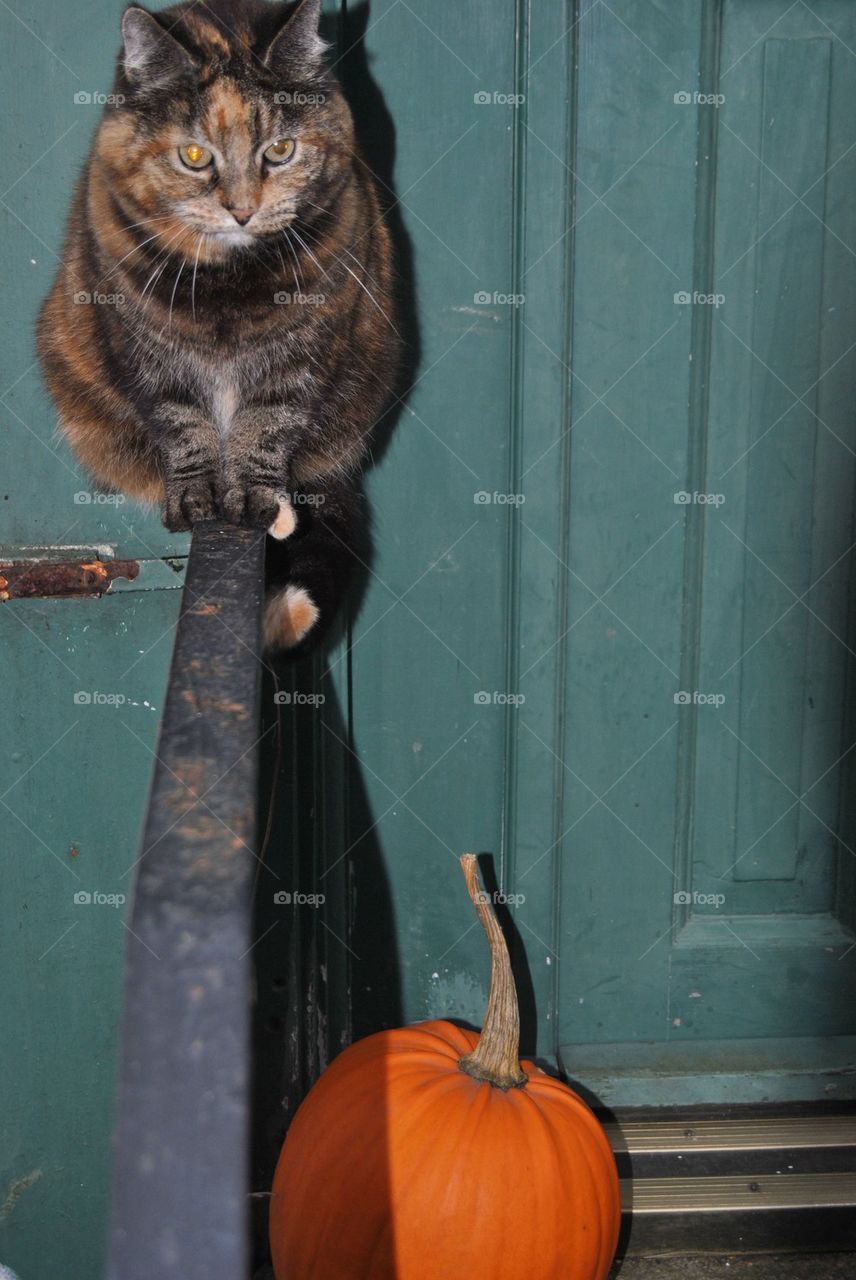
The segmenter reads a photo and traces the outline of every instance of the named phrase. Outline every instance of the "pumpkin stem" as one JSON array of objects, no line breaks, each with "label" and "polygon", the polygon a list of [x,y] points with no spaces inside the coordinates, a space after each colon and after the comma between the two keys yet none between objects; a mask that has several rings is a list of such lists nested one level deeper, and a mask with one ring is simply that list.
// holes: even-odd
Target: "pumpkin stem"
[{"label": "pumpkin stem", "polygon": [[480,1038],[474,1050],[460,1059],[460,1068],[474,1078],[504,1090],[525,1085],[527,1078],[519,1063],[519,1007],[507,946],[492,903],[480,886],[476,854],[468,853],[461,856],[460,861],[470,896],[488,939],[491,951],[492,969],[488,1005]]}]

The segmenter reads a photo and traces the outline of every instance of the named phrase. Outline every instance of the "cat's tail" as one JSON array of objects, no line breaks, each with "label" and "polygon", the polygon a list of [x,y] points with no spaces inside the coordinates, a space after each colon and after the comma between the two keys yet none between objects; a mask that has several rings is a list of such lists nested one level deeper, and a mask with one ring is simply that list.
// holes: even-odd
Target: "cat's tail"
[{"label": "cat's tail", "polygon": [[335,616],[364,543],[365,501],[354,480],[329,479],[302,487],[281,500],[281,510],[268,538],[268,593],[265,606],[263,628],[265,648],[270,652],[288,650],[298,657],[318,642]]}]

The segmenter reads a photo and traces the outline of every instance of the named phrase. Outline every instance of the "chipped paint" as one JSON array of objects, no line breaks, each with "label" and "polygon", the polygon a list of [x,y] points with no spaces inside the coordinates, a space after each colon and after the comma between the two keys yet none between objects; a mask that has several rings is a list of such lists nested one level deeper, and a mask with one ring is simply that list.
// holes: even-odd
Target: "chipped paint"
[{"label": "chipped paint", "polygon": [[6,1222],[15,1210],[18,1201],[25,1192],[42,1178],[43,1174],[41,1168],[36,1168],[29,1173],[10,1180],[3,1203],[0,1207],[0,1222]]},{"label": "chipped paint", "polygon": [[77,544],[46,544],[36,547],[21,547],[17,549],[20,560],[44,560],[47,553],[73,553],[74,558],[89,558],[96,556],[102,559],[110,559],[115,556],[116,546],[109,544],[88,544],[84,546]]},{"label": "chipped paint", "polygon": [[432,978],[431,987],[426,996],[426,1008],[429,1017],[446,1017],[457,1018],[476,1026],[481,1026],[487,1002],[487,992],[482,984],[465,972],[457,972],[450,974],[446,969],[445,976]]}]

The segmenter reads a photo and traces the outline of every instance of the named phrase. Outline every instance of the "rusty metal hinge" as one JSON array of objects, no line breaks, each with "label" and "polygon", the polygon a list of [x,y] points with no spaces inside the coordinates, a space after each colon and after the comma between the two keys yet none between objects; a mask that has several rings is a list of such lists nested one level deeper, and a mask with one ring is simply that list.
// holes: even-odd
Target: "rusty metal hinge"
[{"label": "rusty metal hinge", "polygon": [[53,562],[35,561],[16,561],[0,565],[0,601],[24,598],[99,596],[108,590],[115,579],[122,578],[132,581],[138,576],[140,569],[139,562],[134,560],[109,560],[88,559]]}]

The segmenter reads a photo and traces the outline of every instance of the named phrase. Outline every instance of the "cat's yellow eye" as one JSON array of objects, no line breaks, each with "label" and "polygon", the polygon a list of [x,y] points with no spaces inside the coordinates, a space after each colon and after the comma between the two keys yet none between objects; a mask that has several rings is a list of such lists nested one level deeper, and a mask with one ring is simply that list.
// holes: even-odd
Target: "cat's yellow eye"
[{"label": "cat's yellow eye", "polygon": [[263,151],[264,157],[270,164],[283,164],[292,158],[296,145],[293,139],[282,138],[277,140]]},{"label": "cat's yellow eye", "polygon": [[196,143],[190,143],[179,148],[179,155],[182,161],[187,167],[199,170],[207,167],[213,162],[213,156],[210,150]]}]

